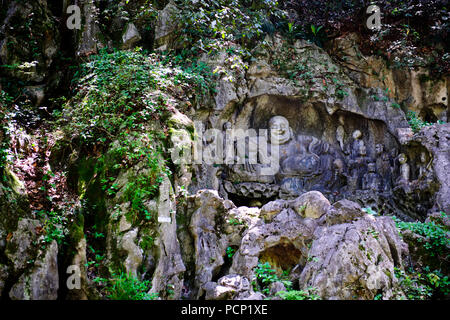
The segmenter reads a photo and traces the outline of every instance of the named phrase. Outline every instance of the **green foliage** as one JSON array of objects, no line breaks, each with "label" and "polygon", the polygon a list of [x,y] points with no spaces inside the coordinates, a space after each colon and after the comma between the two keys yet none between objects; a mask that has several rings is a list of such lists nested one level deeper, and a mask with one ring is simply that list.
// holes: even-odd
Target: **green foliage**
[{"label": "green foliage", "polygon": [[256,276],[257,284],[264,294],[269,294],[269,287],[271,283],[277,282],[281,282],[288,288],[292,287],[292,282],[284,278],[286,277],[280,278],[276,272],[271,266],[268,262],[264,263],[259,262],[257,266],[254,271]]},{"label": "green foliage", "polygon": [[424,223],[420,222],[406,222],[402,221],[395,217],[393,217],[397,227],[401,230],[410,230],[415,233],[426,238],[428,241],[424,243],[424,247],[429,251],[431,256],[439,255],[444,254],[448,250],[447,248],[450,244],[449,234],[449,230],[443,225],[438,224],[434,221]]},{"label": "green foliage", "polygon": [[317,27],[313,24],[312,23],[310,27],[311,28],[312,36],[308,39],[318,46],[322,47],[327,37],[323,31],[323,26],[317,26]]},{"label": "green foliage", "polygon": [[120,133],[126,133],[130,130],[144,130],[143,124],[150,120],[161,119],[169,106],[168,98],[166,93],[176,88],[187,92],[195,92],[200,94],[205,91],[205,86],[208,80],[204,79],[205,66],[194,64],[185,69],[172,65],[169,58],[153,54],[148,55],[139,48],[134,51],[117,51],[110,53],[103,51],[98,55],[91,57],[92,61],[83,64],[73,80],[76,85],[77,95],[68,103],[64,117],[66,130],[73,135],[80,136],[82,142],[91,144],[96,143],[104,144],[118,137]]},{"label": "green foliage", "polygon": [[230,259],[233,257],[236,251],[236,249],[232,247],[227,247],[226,250],[227,257]]},{"label": "green foliage", "polygon": [[413,132],[419,132],[423,127],[430,126],[433,124],[431,123],[425,122],[419,118],[415,112],[411,111],[409,111],[407,115],[408,121],[408,122],[410,125]]},{"label": "green foliage", "polygon": [[99,268],[102,262],[105,259],[105,255],[100,253],[100,251],[96,251],[92,246],[88,246],[89,252],[89,256],[93,257],[93,259],[89,259],[85,266],[88,267],[92,267]]},{"label": "green foliage", "polygon": [[[97,156],[95,175],[100,182],[102,190],[110,197],[114,197],[121,190],[125,201],[130,202],[129,218],[132,222],[141,219],[149,221],[157,215],[148,210],[144,203],[158,193],[159,185],[165,176],[170,176],[171,172],[165,160],[169,158],[164,152],[164,147],[167,143],[168,131],[166,120],[171,113],[168,108],[174,107],[171,103],[174,94],[193,95],[200,96],[210,94],[212,71],[203,63],[181,61],[178,56],[148,54],[139,48],[134,51],[117,51],[110,53],[103,51],[98,55],[91,57],[91,61],[83,64],[73,80],[77,91],[76,95],[66,104],[64,114],[59,121],[66,133],[74,143],[78,142],[88,153],[95,149],[102,155]],[[144,171],[137,173],[131,173],[125,186],[120,186],[116,180],[119,172],[133,167],[139,163],[144,164]],[[156,124],[150,128],[150,124]]]},{"label": "green foliage", "polygon": [[67,228],[67,218],[62,214],[52,211],[48,212],[44,210],[42,210],[37,213],[37,216],[44,220],[43,229],[44,229],[45,239],[44,237],[45,242],[50,243],[54,240],[56,240],[58,244],[62,244],[68,231]]},{"label": "green foliage", "polygon": [[437,296],[444,297],[450,295],[450,282],[448,276],[444,276],[440,270],[435,270],[431,272],[429,268],[425,267],[423,273],[410,269],[406,272],[398,268],[395,268],[395,275],[399,280],[402,288],[409,300],[426,300]]},{"label": "green foliage", "polygon": [[126,274],[122,272],[119,274],[113,274],[113,278],[108,280],[108,284],[106,288],[107,293],[107,298],[111,300],[155,300],[159,297],[157,293],[149,294],[148,292],[151,287],[151,281],[140,281],[135,277]]},{"label": "green foliage", "polygon": [[374,216],[378,215],[378,212],[374,211],[371,207],[365,207],[367,208],[362,208],[362,211],[370,215],[374,215]]},{"label": "green foliage", "polygon": [[242,1],[238,0],[213,0],[199,1],[195,2],[190,0],[177,0],[176,3],[180,10],[176,15],[175,20],[181,24],[180,32],[183,36],[183,44],[185,48],[190,48],[191,52],[195,54],[202,52],[211,52],[220,46],[220,43],[227,41],[239,42],[245,46],[251,41],[262,36],[265,32],[267,24],[270,24],[269,18],[272,16],[281,16],[282,12],[277,7],[277,1],[271,0]]},{"label": "green foliage", "polygon": [[318,36],[317,35],[323,27],[324,26],[315,27],[317,26],[311,25],[311,30],[314,35],[314,36]]},{"label": "green foliage", "polygon": [[320,296],[316,294],[317,289],[313,288],[309,288],[306,290],[304,290],[296,291],[297,290],[281,291],[276,294],[281,297],[284,300],[320,300]]},{"label": "green foliage", "polygon": [[8,130],[7,121],[8,121],[7,110],[8,105],[14,100],[8,94],[2,90],[0,90],[0,173],[4,179],[5,177],[2,172],[5,167],[7,163],[7,158],[9,146]]},{"label": "green foliage", "polygon": [[243,225],[246,223],[243,221],[241,221],[237,219],[233,218],[230,218],[227,220],[228,224],[233,225]]},{"label": "green foliage", "polygon": [[140,244],[140,248],[141,246],[142,250],[146,251],[152,248],[154,244],[154,238],[151,236],[144,236],[141,241]]},{"label": "green foliage", "polygon": [[333,82],[336,86],[335,95],[340,99],[342,99],[349,95],[347,91],[344,89],[344,85],[342,82],[335,78],[332,79]]}]

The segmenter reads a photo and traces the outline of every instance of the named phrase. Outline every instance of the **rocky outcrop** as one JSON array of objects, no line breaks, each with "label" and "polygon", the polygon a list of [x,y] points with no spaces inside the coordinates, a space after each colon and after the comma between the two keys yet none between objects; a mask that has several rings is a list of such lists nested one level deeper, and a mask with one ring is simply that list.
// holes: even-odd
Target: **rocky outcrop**
[{"label": "rocky outcrop", "polygon": [[159,12],[157,20],[155,27],[155,47],[159,50],[166,50],[171,48],[174,37],[174,33],[177,27],[177,21],[175,21],[174,16],[178,9],[177,8],[173,1],[169,1],[165,8]]},{"label": "rocky outcrop", "polygon": [[[347,200],[315,207],[312,215],[305,215],[306,205],[299,211],[297,207],[307,199],[324,197],[319,192],[311,192],[291,201],[279,200],[267,204],[260,209],[230,206],[228,200],[223,200],[213,191],[205,190],[199,192],[192,200],[196,205],[191,223],[194,240],[196,263],[196,284],[200,288],[199,297],[205,292],[206,299],[218,300],[227,299],[245,299],[254,296],[253,288],[248,285],[254,278],[254,271],[259,262],[268,262],[279,272],[288,270],[290,279],[298,282],[300,288],[314,287],[323,299],[371,299],[380,294],[386,299],[398,298],[402,294],[394,274],[394,267],[403,268],[403,262],[408,253],[408,248],[399,236],[393,220],[388,217],[375,217],[364,212],[359,205]],[[228,269],[224,269],[225,249],[234,245],[238,248],[232,259],[232,266]],[[216,281],[212,281],[219,271],[227,273]],[[273,287],[271,291],[283,291],[282,287]]]},{"label": "rocky outcrop", "polygon": [[130,49],[131,48],[138,42],[142,39],[140,34],[136,27],[133,23],[129,23],[126,28],[124,33],[122,37],[122,48],[126,49]]},{"label": "rocky outcrop", "polygon": [[245,297],[250,297],[249,293],[251,290],[250,282],[247,278],[234,274],[230,274],[219,279],[217,283],[213,282],[210,282],[205,285],[206,293],[205,299],[208,300],[233,300],[231,299],[241,300]]},{"label": "rocky outcrop", "polygon": [[423,129],[414,140],[418,141],[430,151],[433,156],[433,168],[440,186],[439,192],[437,194],[435,211],[440,210],[444,212],[450,212],[450,137],[450,124],[434,126]]},{"label": "rocky outcrop", "polygon": [[[366,88],[377,87],[383,88],[389,96],[403,106],[405,110],[410,110],[414,111],[433,122],[437,120],[447,121],[448,103],[448,76],[441,79],[433,79],[430,75],[429,70],[422,68],[407,68],[409,67],[396,68],[388,67],[388,62],[382,58],[377,56],[364,56],[360,51],[358,47],[359,37],[356,33],[350,33],[334,39],[330,45],[328,50],[332,56],[334,56],[344,68],[345,72],[359,85]],[[393,55],[389,63],[395,64],[400,59]]]},{"label": "rocky outcrop", "polygon": [[[331,56],[324,50],[306,41],[289,42],[277,36],[271,37],[267,36],[265,42],[269,45],[256,47],[252,53],[255,59],[249,64],[223,50],[212,57],[205,55],[201,58],[220,75],[214,98],[214,113],[205,118],[197,116],[207,127],[211,127],[225,134],[226,129],[243,130],[241,135],[250,134],[248,130],[269,130],[274,126],[285,126],[290,133],[280,145],[279,170],[273,175],[262,175],[260,164],[226,164],[213,168],[203,165],[198,170],[201,177],[191,189],[213,188],[219,190],[220,195],[243,205],[261,205],[275,199],[294,199],[307,191],[318,190],[332,202],[346,198],[386,214],[395,214],[404,218],[425,219],[427,214],[436,209],[437,192],[439,188],[435,182],[444,180],[436,177],[441,173],[429,170],[428,163],[434,159],[430,148],[417,148],[412,145],[413,134],[407,121],[405,112],[398,102],[398,91],[388,85],[399,84],[397,80],[375,86],[373,71],[379,67],[388,68],[381,61],[361,57],[354,49],[356,40],[351,37],[335,40],[335,48],[347,48],[356,65],[355,70],[349,71],[349,64],[341,63],[338,54]],[[246,139],[241,137],[234,142],[235,161],[245,156],[238,154],[238,144]],[[406,155],[406,163],[400,163],[402,156]],[[425,171],[429,177],[424,180]]]},{"label": "rocky outcrop", "polygon": [[190,230],[194,241],[195,255],[195,287],[200,289],[196,297],[199,297],[203,295],[204,286],[212,280],[213,276],[217,275],[224,262],[225,251],[228,245],[228,238],[226,233],[221,232],[226,212],[234,206],[231,201],[225,201],[218,196],[217,192],[206,190],[198,193],[191,201],[193,202],[191,206],[192,214],[190,225]]},{"label": "rocky outcrop", "polygon": [[75,36],[76,56],[81,57],[85,57],[97,53],[100,48],[105,47],[101,40],[103,38],[98,24],[98,8],[93,0],[77,0],[75,4],[79,7],[81,11],[82,21],[81,30],[75,30]]},{"label": "rocky outcrop", "polygon": [[[318,294],[324,299],[337,299],[341,300],[358,299],[372,299],[378,294],[382,294],[383,299],[393,299],[398,293],[399,289],[397,281],[394,275],[394,267],[402,268],[402,258],[407,255],[407,247],[399,236],[393,220],[388,217],[375,218],[369,215],[365,215],[354,221],[330,226],[318,227],[315,231],[312,240],[312,246],[308,253],[311,260],[304,268],[299,279],[301,288],[313,287],[318,289]],[[341,211],[342,216],[347,214]]]},{"label": "rocky outcrop", "polygon": [[53,241],[47,249],[39,253],[33,269],[28,273],[22,275],[12,288],[9,294],[10,298],[14,300],[56,300],[58,296],[59,281],[57,260],[58,248],[56,241]]},{"label": "rocky outcrop", "polygon": [[56,56],[60,44],[59,33],[57,23],[47,5],[47,1],[41,0],[32,2],[14,1],[9,2],[6,17],[0,29],[0,57],[2,65],[9,65],[11,68],[2,68],[2,72],[6,72],[7,76],[26,82],[30,82],[35,84],[42,83],[49,74],[49,69]]},{"label": "rocky outcrop", "polygon": [[[45,224],[36,218],[36,212],[52,205],[30,206],[23,185],[9,167],[1,171],[0,190],[0,296],[15,299],[104,299],[106,294],[102,277],[113,277],[120,271],[140,281],[151,280],[150,293],[158,294],[161,299],[181,299],[234,300],[272,298],[281,291],[314,288],[322,299],[395,299],[403,296],[393,268],[403,269],[407,255],[419,266],[430,265],[439,269],[441,261],[433,262],[419,243],[428,243],[426,237],[405,230],[400,237],[390,214],[409,220],[437,219],[436,212],[450,212],[450,125],[436,124],[413,132],[407,120],[407,110],[413,110],[427,122],[448,121],[448,77],[431,80],[429,70],[392,69],[381,57],[362,55],[357,34],[347,34],[332,40],[325,50],[309,41],[288,39],[274,33],[250,49],[228,41],[216,52],[198,57],[198,65],[187,64],[173,73],[171,64],[160,60],[157,52],[152,62],[164,65],[163,77],[151,79],[156,82],[176,76],[175,85],[156,90],[150,84],[120,115],[134,119],[141,114],[131,109],[134,102],[157,97],[144,107],[151,109],[137,132],[134,124],[123,123],[123,137],[135,135],[123,144],[108,131],[85,150],[76,134],[62,138],[52,156],[54,160],[45,170],[59,167],[65,172],[75,199],[72,209],[78,215],[64,214],[69,224],[67,248],[49,239]],[[76,0],[82,14],[81,30],[63,31],[73,35],[72,47],[74,56],[80,61],[106,47],[128,50],[140,45],[161,51],[179,48],[179,11],[174,1],[164,1],[140,11],[145,1],[100,3],[93,0]],[[35,105],[45,104],[49,90],[57,81],[51,73],[60,46],[60,31],[46,0],[31,1],[12,1],[0,14],[5,19],[0,30],[0,54],[1,76],[26,83],[22,93]],[[183,94],[187,87],[206,86],[195,81],[179,86],[185,68],[211,69],[216,76],[216,87],[203,94]],[[194,146],[215,147],[229,141],[226,130],[240,130],[217,163],[195,163],[188,157]],[[263,293],[254,291],[258,285],[255,270],[261,262],[268,262],[277,274],[289,278],[293,286],[275,280]],[[61,277],[60,270],[70,265],[80,266],[81,288],[73,290],[59,289]],[[268,145],[267,152],[258,151],[257,160],[273,159],[278,149],[275,173],[263,174],[267,164],[255,163],[238,145],[244,142],[250,147]],[[127,147],[158,150],[147,158],[138,152],[113,163],[114,153],[127,153]],[[91,97],[98,95],[97,86],[93,84],[90,96],[83,100],[83,88],[72,102],[90,107]],[[35,147],[29,138],[22,140],[16,154]],[[70,103],[65,105],[63,121],[72,121]],[[245,135],[251,130],[260,135],[256,141]],[[152,133],[143,145],[142,133]],[[240,52],[251,50],[251,60]],[[103,144],[111,138],[110,151]],[[204,134],[213,129],[216,136]],[[221,161],[231,157],[232,163]]]}]

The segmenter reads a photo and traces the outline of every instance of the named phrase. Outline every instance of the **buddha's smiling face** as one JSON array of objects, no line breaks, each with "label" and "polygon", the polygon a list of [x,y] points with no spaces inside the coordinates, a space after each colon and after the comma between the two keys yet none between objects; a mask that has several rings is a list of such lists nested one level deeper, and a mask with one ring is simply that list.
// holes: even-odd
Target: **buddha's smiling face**
[{"label": "buddha's smiling face", "polygon": [[271,118],[269,122],[269,126],[271,137],[271,142],[274,144],[283,144],[287,142],[291,139],[291,130],[289,126],[289,123],[287,119],[281,116],[276,116],[272,118]]}]

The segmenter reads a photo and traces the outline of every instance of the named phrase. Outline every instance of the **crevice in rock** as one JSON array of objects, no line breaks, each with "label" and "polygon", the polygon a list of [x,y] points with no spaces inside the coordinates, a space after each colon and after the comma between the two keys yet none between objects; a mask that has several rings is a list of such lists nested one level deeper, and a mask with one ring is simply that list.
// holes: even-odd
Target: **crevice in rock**
[{"label": "crevice in rock", "polygon": [[269,262],[272,268],[276,270],[281,275],[283,271],[287,271],[291,272],[299,263],[302,259],[303,256],[300,250],[295,247],[292,243],[280,243],[272,247],[266,249],[260,253],[259,257],[259,261],[263,262]]}]

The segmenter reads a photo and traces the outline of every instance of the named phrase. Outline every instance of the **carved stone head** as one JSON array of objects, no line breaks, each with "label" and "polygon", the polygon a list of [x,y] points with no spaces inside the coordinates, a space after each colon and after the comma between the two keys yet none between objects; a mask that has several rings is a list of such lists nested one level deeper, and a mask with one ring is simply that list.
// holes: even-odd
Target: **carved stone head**
[{"label": "carved stone head", "polygon": [[341,173],[342,171],[343,173],[344,167],[344,163],[341,159],[337,158],[339,159],[335,159],[333,163],[335,170]]},{"label": "carved stone head", "polygon": [[420,160],[422,163],[426,163],[427,159],[427,156],[425,152],[421,152],[420,159]]},{"label": "carved stone head", "polygon": [[375,163],[369,163],[368,166],[368,171],[371,173],[375,173],[376,171],[376,167]]},{"label": "carved stone head", "polygon": [[367,155],[367,152],[366,148],[364,144],[361,144],[359,147],[359,152],[360,156],[364,157],[365,156]]},{"label": "carved stone head", "polygon": [[231,122],[225,122],[223,125],[223,130],[225,131],[231,129],[232,129],[232,125]]},{"label": "carved stone head", "polygon": [[405,164],[407,161],[407,156],[403,153],[399,155],[398,160],[400,164]]},{"label": "carved stone head", "polygon": [[357,140],[362,138],[362,134],[360,130],[355,130],[353,133],[353,137],[356,141]]},{"label": "carved stone head", "polygon": [[289,141],[291,139],[292,135],[292,129],[290,128],[288,120],[285,117],[281,116],[275,116],[270,119],[269,123],[269,127],[271,136],[271,143],[280,145],[285,143]]},{"label": "carved stone head", "polygon": [[382,154],[384,150],[384,146],[381,144],[377,144],[375,147],[376,153],[377,155],[381,155]]}]

